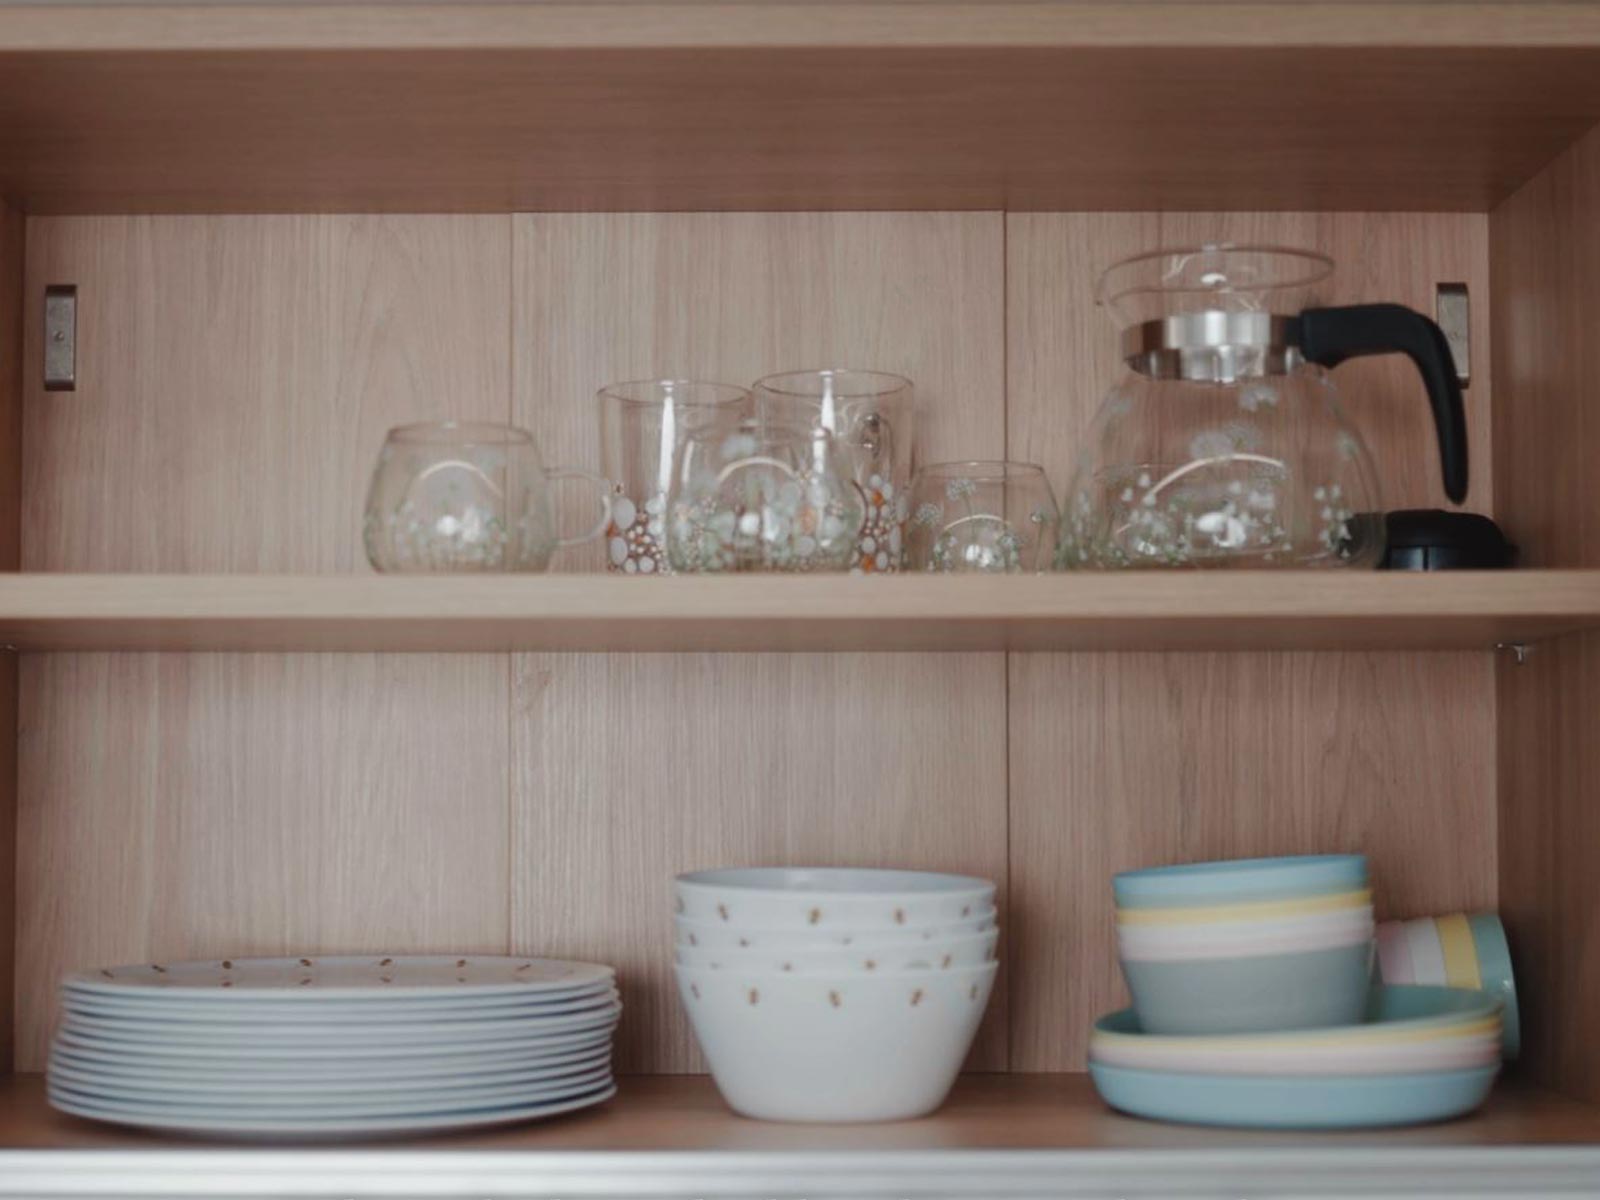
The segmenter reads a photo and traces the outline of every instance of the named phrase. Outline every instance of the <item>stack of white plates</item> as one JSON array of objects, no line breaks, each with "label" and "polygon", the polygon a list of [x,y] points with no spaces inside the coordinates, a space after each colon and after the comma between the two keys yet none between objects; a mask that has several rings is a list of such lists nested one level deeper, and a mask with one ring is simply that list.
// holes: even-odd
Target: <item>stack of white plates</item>
[{"label": "stack of white plates", "polygon": [[600,1103],[614,1095],[610,1045],[621,1008],[611,967],[558,960],[473,955],[243,959],[127,966],[83,972],[63,980],[63,1013],[49,1063],[49,1097],[54,1107],[75,1115],[155,1129],[246,1136],[354,1136],[476,1127],[546,1117]]}]

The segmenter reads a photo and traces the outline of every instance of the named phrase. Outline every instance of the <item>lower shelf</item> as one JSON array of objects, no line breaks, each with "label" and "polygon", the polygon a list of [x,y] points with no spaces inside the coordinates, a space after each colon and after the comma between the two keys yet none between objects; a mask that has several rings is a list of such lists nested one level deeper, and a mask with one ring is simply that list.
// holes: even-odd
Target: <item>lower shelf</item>
[{"label": "lower shelf", "polygon": [[1452,1196],[1592,1196],[1600,1192],[1600,1109],[1510,1082],[1501,1084],[1485,1111],[1464,1120],[1406,1130],[1329,1134],[1267,1133],[1172,1126],[1123,1117],[1104,1109],[1084,1075],[990,1075],[964,1078],[941,1113],[925,1120],[881,1125],[819,1126],[755,1122],[731,1115],[706,1077],[626,1078],[615,1101],[585,1114],[488,1133],[379,1143],[288,1146],[197,1141],[132,1132],[66,1117],[48,1108],[39,1076],[14,1076],[0,1083],[0,1196],[224,1195],[599,1197],[650,1196],[1138,1197],[1239,1194],[1299,1197]]}]

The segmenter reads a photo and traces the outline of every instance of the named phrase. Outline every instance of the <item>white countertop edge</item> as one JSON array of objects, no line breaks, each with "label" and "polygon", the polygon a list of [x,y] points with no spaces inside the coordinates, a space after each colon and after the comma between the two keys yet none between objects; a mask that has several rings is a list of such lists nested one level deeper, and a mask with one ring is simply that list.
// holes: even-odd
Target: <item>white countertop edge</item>
[{"label": "white countertop edge", "polygon": [[1372,1200],[1383,1197],[1592,1198],[1600,1194],[1600,1146],[1370,1148],[1354,1144],[1334,1148],[1122,1151],[1043,1150],[816,1153],[720,1151],[616,1152],[282,1149],[0,1150],[0,1197],[229,1197],[460,1198],[730,1198],[793,1200],[828,1197],[973,1200],[1052,1198],[1136,1200],[1184,1196]]}]

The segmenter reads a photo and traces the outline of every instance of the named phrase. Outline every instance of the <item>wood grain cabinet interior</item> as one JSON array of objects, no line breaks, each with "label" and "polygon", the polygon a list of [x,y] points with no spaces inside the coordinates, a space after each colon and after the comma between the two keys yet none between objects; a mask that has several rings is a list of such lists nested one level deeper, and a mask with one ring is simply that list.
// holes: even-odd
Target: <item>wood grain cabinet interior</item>
[{"label": "wood grain cabinet interior", "polygon": [[[62,971],[107,962],[311,951],[537,951],[615,963],[623,977],[622,1096],[598,1113],[483,1137],[355,1151],[249,1150],[257,1177],[369,1196],[478,1184],[485,1195],[642,1194],[665,1179],[696,1195],[788,1182],[801,1194],[971,1194],[1163,1194],[1271,1177],[1286,1195],[1400,1194],[1421,1176],[1451,1195],[1600,1192],[1600,809],[1592,801],[1600,675],[1600,498],[1584,499],[1600,429],[1586,414],[1600,363],[1600,7],[1578,4],[733,2],[21,4],[0,1],[0,644],[0,1060],[0,1195],[175,1194],[209,1170],[191,1143],[126,1135],[52,1114],[39,1086]],[[362,493],[386,428],[409,420],[486,419],[530,428],[550,461],[597,464],[596,388],[658,373],[746,382],[772,370],[839,362],[909,375],[924,406],[922,457],[1031,460],[1063,476],[1118,361],[1091,287],[1097,271],[1137,250],[1200,240],[1311,246],[1341,263],[1328,302],[1383,298],[1431,312],[1440,282],[1470,293],[1472,496],[1521,546],[1519,570],[1491,575],[1109,574],[1013,580],[848,579],[621,580],[579,552],[546,577],[409,579],[371,575],[360,547]],[[1526,1053],[1484,1114],[1448,1126],[1368,1136],[1252,1135],[1141,1124],[1102,1109],[1081,1074],[1091,1020],[1119,1003],[1109,873],[1161,860],[1354,849],[1371,856],[1381,917],[1498,909],[1521,972]],[[812,862],[956,869],[1001,881],[1002,973],[962,1085],[944,1114],[903,1127],[760,1127],[722,1110],[672,992],[665,897],[675,871],[723,863]],[[1342,393],[1377,457],[1389,508],[1443,506],[1427,414],[1403,365],[1369,360],[1339,367]],[[77,286],[75,390],[45,388],[44,294]],[[1362,1185],[1344,1150],[1370,1149]]]}]

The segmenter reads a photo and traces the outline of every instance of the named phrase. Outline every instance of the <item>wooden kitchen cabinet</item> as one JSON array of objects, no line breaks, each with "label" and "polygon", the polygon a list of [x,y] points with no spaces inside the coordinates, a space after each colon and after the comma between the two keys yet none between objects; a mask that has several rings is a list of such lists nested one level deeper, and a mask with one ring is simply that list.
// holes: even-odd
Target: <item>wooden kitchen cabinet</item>
[{"label": "wooden kitchen cabinet", "polygon": [[[1592,801],[1600,672],[1600,500],[1584,500],[1600,427],[1589,415],[1600,358],[1600,6],[1573,3],[601,2],[0,4],[0,570],[0,999],[0,1196],[284,1194],[1142,1196],[1263,1190],[1287,1196],[1600,1193],[1600,811]],[[531,428],[549,461],[597,466],[594,390],[611,380],[668,374],[733,380],[833,361],[906,373],[919,385],[922,458],[1028,458],[1061,481],[1118,362],[1114,331],[1092,301],[1096,273],[1138,249],[1208,240],[1311,246],[1338,260],[1330,301],[1393,300],[1430,312],[1441,282],[1470,291],[1472,509],[1492,514],[1522,550],[1519,570],[1495,574],[1061,574],[1028,579],[617,579],[579,553],[547,577],[376,577],[360,552],[361,497],[386,427],[410,420],[485,418]],[[1518,966],[1526,1047],[1483,1114],[1447,1125],[1373,1134],[1255,1134],[1154,1125],[1107,1112],[1081,1075],[1089,1023],[1119,1003],[1109,873],[1158,860],[1328,850],[1370,855],[1381,917],[1498,909]],[[330,1148],[227,1146],[125,1133],[52,1114],[39,1084],[62,971],[154,957],[443,950],[557,953],[616,964],[624,991],[620,1097],[598,1112],[483,1136]],[[977,872],[1001,882],[1002,975],[964,1080],[944,1113],[907,1125],[803,1128],[740,1121],[718,1101],[670,988],[666,883],[679,869],[756,861],[903,865]],[[1340,367],[1341,395],[1380,463],[1389,508],[1441,506],[1428,414],[1404,365],[1371,361]],[[43,388],[44,294],[77,286],[76,390]]]}]

